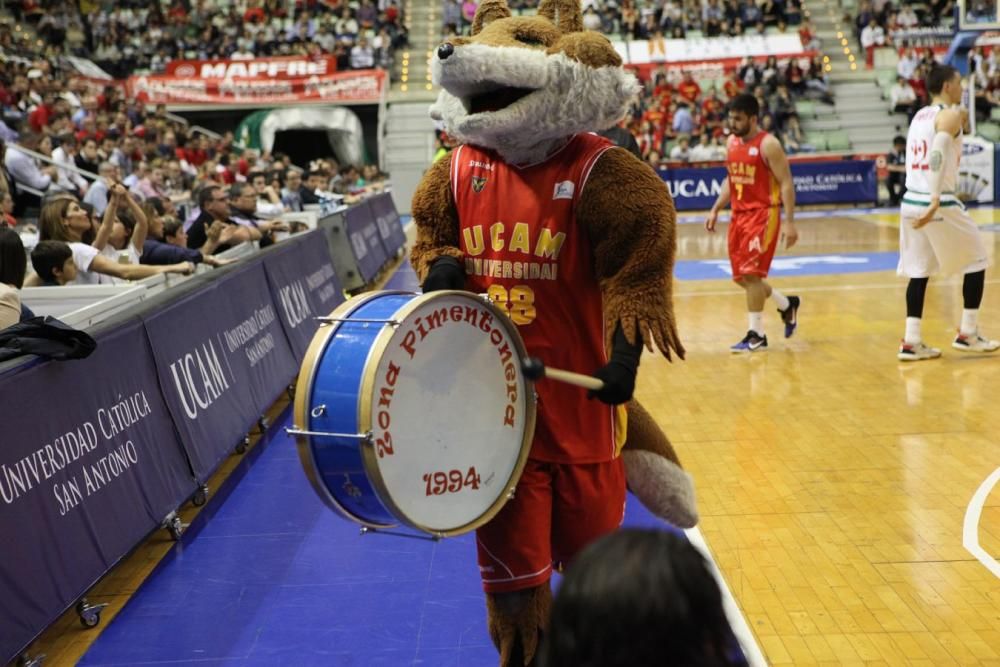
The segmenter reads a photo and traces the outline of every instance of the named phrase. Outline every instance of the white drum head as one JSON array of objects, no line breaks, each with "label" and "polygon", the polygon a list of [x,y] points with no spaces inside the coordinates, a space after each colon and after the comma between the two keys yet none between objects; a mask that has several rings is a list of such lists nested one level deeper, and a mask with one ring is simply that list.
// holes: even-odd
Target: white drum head
[{"label": "white drum head", "polygon": [[504,504],[523,468],[533,434],[535,411],[533,391],[520,370],[525,348],[514,326],[504,314],[485,300],[465,292],[437,292],[414,299],[395,314],[400,326],[386,329],[373,347],[361,391],[361,428],[372,430],[372,445],[364,449],[365,464],[380,498],[401,521],[426,532],[451,536],[472,530],[489,520]]}]

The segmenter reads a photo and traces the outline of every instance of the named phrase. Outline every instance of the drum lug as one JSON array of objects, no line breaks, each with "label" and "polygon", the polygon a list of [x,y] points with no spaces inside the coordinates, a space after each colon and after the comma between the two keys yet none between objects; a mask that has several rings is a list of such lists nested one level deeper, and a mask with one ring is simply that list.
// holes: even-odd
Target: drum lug
[{"label": "drum lug", "polygon": [[321,404],[312,408],[310,415],[314,418],[318,418],[326,415],[327,411],[327,407],[325,404]]}]

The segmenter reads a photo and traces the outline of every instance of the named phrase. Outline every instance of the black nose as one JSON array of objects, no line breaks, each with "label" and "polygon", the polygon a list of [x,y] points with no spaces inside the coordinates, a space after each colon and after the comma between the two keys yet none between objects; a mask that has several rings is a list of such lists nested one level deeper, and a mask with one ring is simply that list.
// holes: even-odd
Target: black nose
[{"label": "black nose", "polygon": [[447,42],[440,45],[437,50],[437,55],[440,60],[445,60],[451,56],[454,52],[454,47],[451,43],[447,43]]}]

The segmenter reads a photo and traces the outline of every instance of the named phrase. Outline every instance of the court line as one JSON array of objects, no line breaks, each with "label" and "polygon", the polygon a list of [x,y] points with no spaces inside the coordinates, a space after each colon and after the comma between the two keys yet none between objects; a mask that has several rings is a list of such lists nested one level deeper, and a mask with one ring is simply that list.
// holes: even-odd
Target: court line
[{"label": "court line", "polygon": [[[819,286],[797,288],[793,289],[796,294],[802,292],[821,292],[902,288],[906,287],[906,279],[901,278],[898,282],[888,283]],[[683,292],[675,292],[673,297],[743,295],[743,291],[739,289],[730,289],[726,290],[697,291]],[[957,279],[936,280],[933,284],[938,285],[960,285],[961,281]],[[985,280],[985,284],[1000,284],[1000,279]],[[698,281],[677,281],[678,283],[693,282]],[[781,288],[788,294],[789,288]],[[843,275],[841,274],[824,274],[828,275]],[[779,279],[787,276],[778,276]],[[772,281],[776,277],[771,277]]]},{"label": "court line", "polygon": [[978,536],[978,527],[984,505],[991,491],[1000,481],[1000,466],[980,485],[971,499],[966,511],[963,528],[963,546],[993,574],[1000,579],[1000,562],[980,546]]},{"label": "court line", "polygon": [[741,647],[750,667],[767,667],[768,663],[744,615],[738,606],[732,593],[707,547],[706,543],[699,529],[695,527],[684,531],[690,543],[698,549],[706,559],[713,575],[721,591],[724,610],[730,625]]}]

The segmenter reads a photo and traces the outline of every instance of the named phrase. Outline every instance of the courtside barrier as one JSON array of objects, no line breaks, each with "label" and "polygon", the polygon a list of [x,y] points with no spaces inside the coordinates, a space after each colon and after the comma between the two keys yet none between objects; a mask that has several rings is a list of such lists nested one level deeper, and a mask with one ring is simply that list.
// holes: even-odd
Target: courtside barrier
[{"label": "courtside barrier", "polygon": [[[878,184],[875,160],[834,160],[830,161],[816,161],[790,162],[796,193],[796,205],[848,203],[878,203]],[[727,173],[724,167],[716,165],[701,168],[687,167],[659,169],[658,173],[667,184],[678,210],[708,210],[714,204]]]},{"label": "courtside barrier", "polygon": [[[177,528],[175,509],[205,489],[201,486],[257,423],[271,404],[290,386],[319,320],[346,298],[324,229],[299,234],[236,264],[200,274],[140,301],[90,330],[99,346],[87,359],[59,362],[27,358],[0,364],[0,412],[5,426],[0,434],[0,534],[6,539],[0,565],[0,660],[11,661],[117,563],[159,527]],[[399,239],[388,222],[378,223],[367,201],[347,216],[365,244],[366,255],[350,258],[354,264],[365,263],[365,276],[374,277],[392,255],[383,246],[380,225],[397,244]]]}]

